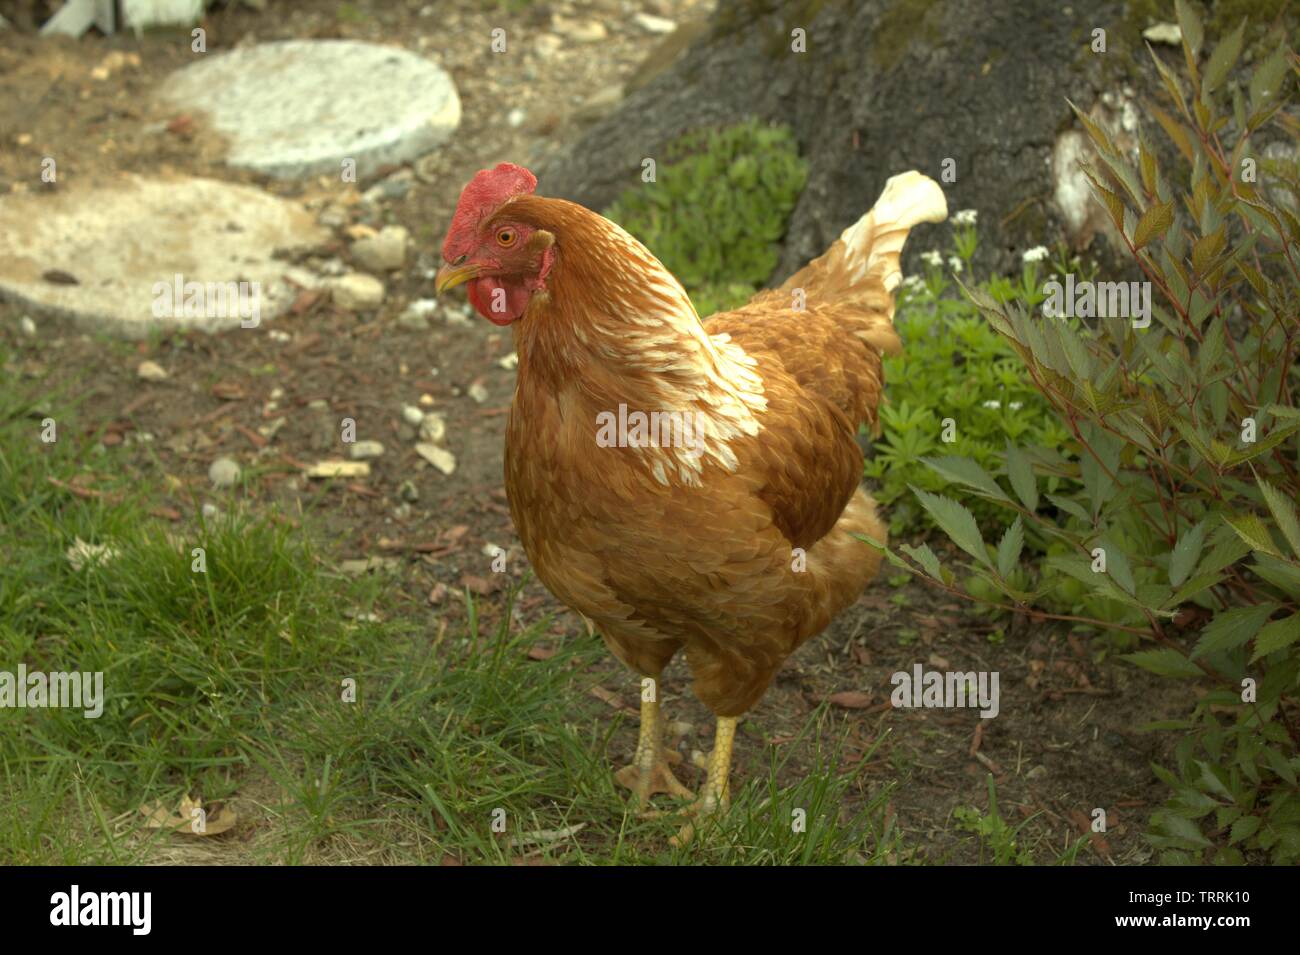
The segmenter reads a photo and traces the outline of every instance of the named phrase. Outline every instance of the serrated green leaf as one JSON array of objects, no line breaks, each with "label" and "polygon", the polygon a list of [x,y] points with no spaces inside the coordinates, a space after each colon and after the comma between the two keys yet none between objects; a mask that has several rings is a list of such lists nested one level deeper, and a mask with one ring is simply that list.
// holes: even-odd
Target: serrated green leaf
[{"label": "serrated green leaf", "polygon": [[1212,321],[1199,349],[1197,359],[1200,377],[1204,379],[1209,378],[1211,373],[1225,352],[1225,345],[1224,322],[1221,316]]},{"label": "serrated green leaf", "polygon": [[1199,55],[1203,40],[1203,30],[1200,18],[1194,8],[1184,0],[1176,0],[1175,5],[1177,19],[1182,37],[1193,58]]},{"label": "serrated green leaf", "polygon": [[1242,841],[1255,834],[1261,823],[1260,817],[1251,815],[1244,815],[1237,819],[1232,825],[1229,837],[1229,844],[1234,844]]},{"label": "serrated green leaf", "polygon": [[1011,504],[1011,500],[987,471],[971,458],[952,456],[936,458],[922,457],[922,462],[932,470],[948,480],[971,487],[995,499]]},{"label": "serrated green leaf", "polygon": [[1202,87],[1202,100],[1206,100],[1206,94],[1211,93],[1222,84],[1235,64],[1242,50],[1244,30],[1247,22],[1244,18],[1235,30],[1216,46],[1205,69]]},{"label": "serrated green leaf", "polygon": [[1008,443],[1006,449],[1006,467],[1010,482],[1017,495],[1028,510],[1035,511],[1039,500],[1035,476],[1027,455],[1018,447]]},{"label": "serrated green leaf", "polygon": [[1124,216],[1125,206],[1123,200],[1102,182],[1086,163],[1080,161],[1079,166],[1089,180],[1095,195],[1109,213],[1116,227],[1120,232],[1124,232]]},{"label": "serrated green leaf", "polygon": [[1297,518],[1294,506],[1283,494],[1262,478],[1258,478],[1258,483],[1271,513],[1295,555],[1300,558],[1300,522]]},{"label": "serrated green leaf", "polygon": [[1277,98],[1283,87],[1286,73],[1286,54],[1284,45],[1279,45],[1255,70],[1251,78],[1249,89],[1252,111],[1257,112],[1268,102]]},{"label": "serrated green leaf", "polygon": [[1144,211],[1135,228],[1133,235],[1133,243],[1136,248],[1143,248],[1153,240],[1162,237],[1173,222],[1173,202],[1152,204]]},{"label": "serrated green leaf", "polygon": [[1224,520],[1250,548],[1275,557],[1281,557],[1266,527],[1256,514],[1245,514],[1233,517],[1225,516]]},{"label": "serrated green leaf", "polygon": [[1255,649],[1251,657],[1251,663],[1268,654],[1291,645],[1300,639],[1300,614],[1293,614],[1285,618],[1269,622],[1261,628],[1255,639]]},{"label": "serrated green leaf", "polygon": [[1192,659],[1199,659],[1207,654],[1227,651],[1242,646],[1258,633],[1278,605],[1270,601],[1252,606],[1232,608],[1221,612],[1206,626],[1191,654]]},{"label": "serrated green leaf", "polygon": [[1197,761],[1200,771],[1200,782],[1203,790],[1214,795],[1218,795],[1230,802],[1234,801],[1232,794],[1207,763],[1201,761]]},{"label": "serrated green leaf", "polygon": [[1197,575],[1185,583],[1163,606],[1168,607],[1177,607],[1190,600],[1191,598],[1217,584],[1222,580],[1222,575],[1216,572]]},{"label": "serrated green leaf", "polygon": [[1264,760],[1274,772],[1292,786],[1298,784],[1295,770],[1285,756],[1270,747],[1263,751]]},{"label": "serrated green leaf", "polygon": [[[1226,463],[1229,467],[1251,460],[1278,445],[1300,430],[1300,422],[1272,428],[1267,436],[1252,444],[1248,448],[1234,451],[1229,457]],[[1266,387],[1270,384],[1266,380]]]},{"label": "serrated green leaf", "polygon": [[1136,593],[1133,573],[1127,556],[1122,549],[1115,545],[1109,539],[1103,539],[1099,545],[1104,550],[1106,570],[1107,575],[1125,592],[1131,595]]},{"label": "serrated green leaf", "polygon": [[1045,495],[1051,503],[1059,509],[1087,523],[1091,523],[1091,519],[1087,512],[1076,502],[1069,498],[1063,496],[1051,494]]},{"label": "serrated green leaf", "polygon": [[917,548],[907,544],[901,544],[900,549],[922,566],[928,575],[934,579],[942,581],[943,577],[939,560],[927,544],[923,543]]},{"label": "serrated green leaf", "polygon": [[1109,137],[1102,128],[1093,121],[1090,117],[1067,98],[1067,103],[1085,128],[1100,153],[1106,152],[1115,153],[1115,148]]},{"label": "serrated green leaf", "polygon": [[982,564],[992,569],[992,565],[976,522],[970,511],[956,501],[941,495],[931,494],[913,485],[908,485],[925,509],[955,544]]},{"label": "serrated green leaf", "polygon": [[1159,178],[1158,162],[1155,155],[1148,146],[1144,138],[1139,143],[1139,165],[1143,186],[1147,193],[1152,195],[1156,194]]},{"label": "serrated green leaf", "polygon": [[1159,821],[1162,828],[1177,842],[1199,848],[1209,847],[1213,844],[1204,836],[1195,822],[1182,816],[1169,812],[1161,812],[1159,816]]},{"label": "serrated green leaf", "polygon": [[1176,651],[1168,648],[1161,648],[1130,653],[1123,655],[1123,659],[1141,668],[1165,677],[1178,678],[1194,678],[1204,676],[1204,672],[1189,659]]},{"label": "serrated green leaf", "polygon": [[1201,562],[1198,568],[1200,575],[1216,573],[1237,562],[1250,553],[1251,547],[1234,533],[1224,524],[1215,534],[1215,542],[1210,552]]},{"label": "serrated green leaf", "polygon": [[1190,162],[1193,156],[1193,150],[1192,141],[1186,129],[1174,118],[1158,107],[1152,106],[1151,111],[1167,135],[1184,158]]},{"label": "serrated green leaf", "polygon": [[1257,553],[1251,570],[1263,579],[1278,587],[1290,596],[1300,598],[1300,567],[1281,559]]},{"label": "serrated green leaf", "polygon": [[1169,569],[1169,580],[1171,585],[1176,588],[1182,585],[1196,565],[1202,551],[1208,525],[1205,521],[1201,521],[1194,527],[1180,535],[1171,555]]},{"label": "serrated green leaf", "polygon": [[1023,522],[1018,514],[1014,521],[1004,534],[997,548],[997,566],[999,572],[1004,579],[1012,574],[1018,563],[1024,542]]}]

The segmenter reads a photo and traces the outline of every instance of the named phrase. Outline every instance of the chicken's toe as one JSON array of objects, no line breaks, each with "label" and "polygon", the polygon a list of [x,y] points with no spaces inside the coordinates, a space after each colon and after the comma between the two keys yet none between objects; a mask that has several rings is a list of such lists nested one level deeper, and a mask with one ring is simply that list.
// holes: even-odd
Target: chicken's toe
[{"label": "chicken's toe", "polygon": [[647,767],[633,763],[618,770],[615,774],[615,781],[633,791],[636,809],[640,815],[648,815],[649,798],[653,795],[663,793],[686,799],[695,799],[695,793],[679,781],[673,773],[670,764],[681,761],[680,755],[671,750],[663,749],[659,758]]}]

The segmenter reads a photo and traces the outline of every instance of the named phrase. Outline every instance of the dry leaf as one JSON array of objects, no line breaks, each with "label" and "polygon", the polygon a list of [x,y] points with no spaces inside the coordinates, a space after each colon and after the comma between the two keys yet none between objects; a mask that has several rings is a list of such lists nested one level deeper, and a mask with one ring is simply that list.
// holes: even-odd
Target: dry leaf
[{"label": "dry leaf", "polygon": [[614,708],[626,711],[634,711],[633,707],[626,704],[622,698],[616,694],[600,686],[595,686],[591,688],[591,694],[604,702]]},{"label": "dry leaf", "polygon": [[246,397],[246,393],[243,387],[238,382],[228,381],[220,381],[213,385],[211,391],[214,396],[222,400],[232,401],[241,400]]},{"label": "dry leaf", "polygon": [[145,824],[148,828],[165,828],[178,833],[205,837],[221,834],[233,828],[237,818],[233,810],[221,805],[214,815],[204,810],[200,802],[186,795],[175,812],[169,812],[161,801],[140,807],[140,812],[146,817]]}]

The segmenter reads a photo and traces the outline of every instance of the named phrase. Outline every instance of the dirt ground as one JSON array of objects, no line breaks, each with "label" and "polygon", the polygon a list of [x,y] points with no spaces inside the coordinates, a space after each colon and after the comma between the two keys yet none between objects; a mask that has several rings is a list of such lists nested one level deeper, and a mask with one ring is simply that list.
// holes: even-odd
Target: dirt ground
[{"label": "dirt ground", "polygon": [[[354,315],[304,291],[291,313],[262,327],[288,334],[169,335],[139,343],[111,342],[37,320],[35,338],[17,331],[24,309],[0,302],[0,334],[17,357],[4,373],[82,398],[82,419],[116,463],[166,494],[159,521],[189,520],[199,502],[227,503],[213,492],[206,473],[215,456],[232,456],[244,466],[246,502],[293,516],[308,511],[328,529],[328,546],[336,559],[396,558],[402,568],[401,597],[387,612],[417,619],[430,638],[465,621],[464,588],[479,593],[487,625],[505,610],[485,546],[507,547],[514,576],[527,573],[502,490],[503,431],[515,374],[499,362],[513,350],[507,333],[440,307],[426,332],[394,321],[410,301],[432,297],[431,269],[459,189],[476,170],[506,158],[524,163],[580,122],[584,110],[635,71],[654,41],[630,21],[634,5],[611,2],[507,4],[397,2],[367,6],[308,0],[290,5],[273,0],[262,14],[237,5],[209,17],[209,51],[282,38],[340,37],[396,43],[439,60],[455,77],[465,109],[460,131],[446,148],[416,164],[405,196],[367,203],[359,195],[384,177],[345,188],[334,182],[270,183],[221,165],[222,145],[198,117],[177,117],[149,99],[166,75],[191,59],[187,36],[164,32],[132,37],[39,40],[11,32],[0,49],[0,190],[36,190],[40,156],[57,156],[62,183],[132,172],[172,171],[246,182],[347,213],[327,254],[346,257],[345,225],[398,223],[408,227],[416,245],[415,265],[388,278],[386,304],[375,314]],[[1191,702],[1146,673],[1097,659],[1097,646],[1056,628],[1021,623],[1005,633],[946,597],[917,584],[900,585],[886,574],[822,636],[799,651],[746,722],[737,749],[737,781],[764,771],[770,746],[787,745],[814,708],[836,693],[835,731],[848,733],[848,753],[864,754],[883,736],[863,774],[870,787],[896,781],[891,808],[906,845],[929,862],[975,862],[978,846],[952,822],[954,808],[987,806],[986,776],[994,773],[1002,812],[1013,825],[1033,815],[1025,840],[1043,863],[1087,831],[1093,807],[1106,808],[1109,827],[1080,858],[1086,862],[1141,863],[1152,854],[1140,836],[1147,817],[1164,796],[1148,764],[1168,760],[1168,738],[1136,729],[1148,721],[1183,715]],[[999,671],[1002,713],[988,722],[970,710],[895,710],[888,705],[891,674],[918,664],[945,669]],[[485,70],[482,44],[451,38],[486,37],[497,24],[527,32],[545,28],[552,11],[604,21],[610,38],[576,52],[497,58]],[[380,440],[388,448],[366,479],[328,484],[301,478],[301,465],[337,454],[338,421],[355,417],[359,438]],[[457,469],[446,477],[421,461],[401,423],[401,405],[416,405],[444,414]],[[578,620],[529,579],[514,610],[522,621],[553,614],[552,640],[591,640]],[[682,667],[667,674],[669,716],[698,728],[681,746],[708,749],[710,715],[690,696]],[[610,658],[600,683],[630,705],[636,697],[633,677]],[[630,722],[615,738],[609,756],[617,764],[631,754],[636,730]],[[169,371],[168,382],[143,385],[134,372],[145,358]],[[100,79],[93,72],[113,49],[140,54]],[[286,423],[269,439],[257,430],[282,416]],[[797,774],[812,755],[797,754],[786,771]],[[399,489],[409,479],[419,500],[404,500]],[[701,4],[656,5],[690,14]],[[516,106],[525,111],[518,127],[505,120]]]}]

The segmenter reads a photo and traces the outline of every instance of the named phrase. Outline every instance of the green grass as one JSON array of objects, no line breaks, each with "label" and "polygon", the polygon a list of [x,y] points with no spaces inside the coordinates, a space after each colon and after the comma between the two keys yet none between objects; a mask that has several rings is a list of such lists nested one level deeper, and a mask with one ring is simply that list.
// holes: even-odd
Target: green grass
[{"label": "green grass", "polygon": [[[0,670],[103,671],[106,703],[97,720],[71,709],[0,709],[0,864],[192,862],[286,863],[341,862],[438,863],[449,856],[466,863],[507,863],[531,856],[569,863],[829,863],[882,861],[897,848],[897,834],[884,823],[887,789],[868,794],[859,772],[843,770],[824,710],[813,715],[797,743],[775,749],[767,772],[737,775],[732,814],[682,850],[667,845],[679,821],[634,819],[612,780],[609,741],[625,719],[591,697],[592,665],[606,653],[596,640],[569,641],[545,663],[525,656],[548,623],[482,633],[476,621],[436,643],[423,626],[396,614],[404,605],[388,577],[348,578],[334,572],[308,520],[300,530],[227,500],[222,518],[171,525],[149,517],[150,489],[132,483],[116,457],[123,449],[97,453],[75,406],[50,398],[39,411],[6,389],[0,402]],[[236,806],[240,820],[231,833],[205,838],[147,829],[138,808],[156,801],[171,809],[185,796]],[[117,556],[76,570],[64,555],[75,539],[116,548]],[[48,480],[69,482],[88,471],[109,498],[82,500]],[[41,418],[57,421],[58,441],[40,442]],[[797,752],[813,765],[793,774],[784,762]],[[356,680],[356,702],[343,702],[343,680]],[[515,838],[578,826],[572,836]],[[194,572],[194,548],[202,548],[207,572]],[[806,814],[806,832],[794,831],[795,809]]]}]

